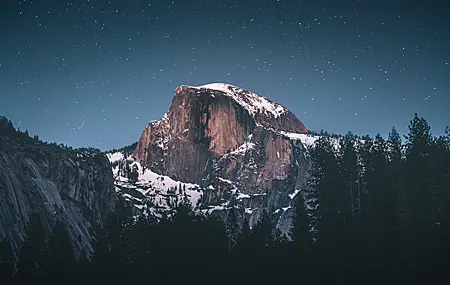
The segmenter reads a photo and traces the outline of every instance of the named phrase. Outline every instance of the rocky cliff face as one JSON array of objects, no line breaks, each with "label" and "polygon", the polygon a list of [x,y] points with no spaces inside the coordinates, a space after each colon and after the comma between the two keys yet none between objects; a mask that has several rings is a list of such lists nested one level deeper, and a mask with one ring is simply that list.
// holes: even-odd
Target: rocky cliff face
[{"label": "rocky cliff face", "polygon": [[102,222],[114,207],[117,198],[113,181],[111,167],[105,154],[84,150],[71,150],[31,140],[21,141],[0,137],[0,237],[8,237],[12,242],[13,250],[17,253],[24,236],[25,225],[32,211],[38,211],[41,215],[45,227],[50,230],[55,223],[56,219],[61,219],[67,224],[71,238],[77,250],[83,249],[87,250],[91,249],[91,240],[92,228]]},{"label": "rocky cliff face", "polygon": [[274,210],[280,216],[290,208],[291,200],[303,186],[308,161],[305,155],[305,148],[301,141],[289,134],[301,135],[307,133],[307,128],[294,114],[284,107],[264,97],[232,85],[216,83],[198,87],[180,86],[175,91],[172,103],[168,111],[160,121],[153,121],[145,128],[134,154],[138,161],[154,172],[183,182],[198,183],[203,189],[201,203],[206,207],[221,207],[220,209],[240,208],[243,214],[249,214],[251,224],[256,221],[262,209]]},{"label": "rocky cliff face", "polygon": [[198,87],[182,86],[177,88],[170,108],[161,121],[151,121],[144,130],[135,152],[136,157],[152,169],[163,174],[176,177],[183,181],[196,182],[202,175],[208,160],[222,156],[227,152],[235,150],[247,140],[248,136],[258,129],[263,129],[274,132],[284,131],[298,133],[306,133],[308,129],[288,109],[266,98],[234,86],[226,84],[211,84],[204,87]]}]

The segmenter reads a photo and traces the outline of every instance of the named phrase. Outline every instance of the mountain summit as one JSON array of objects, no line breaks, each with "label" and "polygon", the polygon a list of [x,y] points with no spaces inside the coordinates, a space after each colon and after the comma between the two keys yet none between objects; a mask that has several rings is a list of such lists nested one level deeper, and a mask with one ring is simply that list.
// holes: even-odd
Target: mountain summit
[{"label": "mountain summit", "polygon": [[211,92],[215,97],[214,93],[218,92],[233,99],[237,104],[245,109],[254,118],[264,124],[265,120],[263,118],[267,119],[271,118],[283,121],[282,119],[291,121],[292,125],[284,123],[278,125],[276,121],[268,122],[273,124],[276,129],[282,129],[286,131],[291,131],[303,133],[307,133],[307,129],[298,118],[286,108],[279,104],[265,97],[241,88],[230,84],[220,83],[212,83],[206,85],[195,87],[197,86],[181,86],[176,89],[175,94],[185,88],[190,88],[198,91]]},{"label": "mountain summit", "polygon": [[273,102],[267,98],[257,94],[248,91],[236,86],[230,84],[220,83],[213,83],[205,85],[196,87],[183,85],[177,88],[176,92],[180,91],[184,88],[191,88],[199,90],[202,89],[207,89],[212,92],[219,91],[233,99],[240,105],[246,109],[250,114],[254,115],[259,112],[276,118],[287,112],[288,110],[279,104]]},{"label": "mountain summit", "polygon": [[185,181],[194,182],[200,178],[209,159],[222,156],[227,152],[236,150],[245,143],[249,136],[258,129],[299,133],[306,133],[307,129],[301,121],[291,112],[283,106],[257,94],[229,84],[218,83],[199,86],[181,86],[176,88],[172,103],[168,111],[161,120],[150,122],[143,132],[135,153],[139,161],[144,162],[150,168],[157,172],[175,176]]},{"label": "mountain summit", "polygon": [[252,214],[256,210],[253,219],[257,219],[261,210],[267,208],[288,209],[293,196],[303,183],[307,159],[302,155],[305,149],[301,141],[308,142],[307,128],[293,113],[283,106],[265,97],[233,85],[221,83],[214,83],[201,86],[191,86],[183,85],[176,88],[170,108],[161,120],[151,121],[145,128],[134,151],[134,158],[139,164],[139,169],[143,172],[147,169],[154,173],[177,181],[199,185],[203,190],[199,204],[204,205],[221,205],[221,209],[226,209],[236,203],[241,204],[242,213]]}]

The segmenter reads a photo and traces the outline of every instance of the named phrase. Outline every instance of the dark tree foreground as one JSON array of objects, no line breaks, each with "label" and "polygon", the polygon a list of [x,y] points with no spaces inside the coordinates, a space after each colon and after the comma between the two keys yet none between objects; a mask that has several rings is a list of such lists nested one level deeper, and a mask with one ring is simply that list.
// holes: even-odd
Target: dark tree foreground
[{"label": "dark tree foreground", "polygon": [[[237,223],[238,213],[231,211],[225,222],[209,216],[194,213],[186,203],[182,203],[173,217],[159,219],[143,216],[135,219],[130,206],[124,200],[119,202],[115,211],[103,226],[96,231],[92,252],[75,254],[64,224],[58,222],[50,236],[45,233],[38,212],[30,217],[25,240],[16,263],[8,239],[0,241],[0,264],[1,284],[231,284],[450,284],[450,131],[439,137],[434,137],[427,122],[416,115],[410,123],[408,135],[402,140],[394,128],[386,140],[380,136],[359,138],[349,133],[338,140],[334,137],[324,135],[310,151],[311,167],[307,188],[296,195],[290,238],[277,232],[270,212],[262,212],[258,224],[252,229]],[[306,197],[313,197],[312,204],[306,207]],[[4,121],[4,133],[9,131],[8,122]]]}]

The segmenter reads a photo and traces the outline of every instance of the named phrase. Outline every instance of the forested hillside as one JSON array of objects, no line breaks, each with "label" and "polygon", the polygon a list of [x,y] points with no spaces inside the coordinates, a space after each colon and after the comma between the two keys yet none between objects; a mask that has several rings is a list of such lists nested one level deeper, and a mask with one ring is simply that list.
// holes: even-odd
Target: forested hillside
[{"label": "forested hillside", "polygon": [[[151,216],[134,217],[130,206],[122,199],[102,229],[97,229],[93,253],[80,253],[79,259],[74,252],[63,224],[58,223],[50,237],[45,235],[38,212],[31,217],[27,231],[27,237],[20,253],[18,263],[14,264],[9,242],[3,241],[0,250],[0,264],[1,284],[249,284],[450,284],[450,131],[439,137],[433,136],[426,120],[416,115],[410,123],[409,132],[403,140],[394,128],[387,139],[380,137],[359,139],[351,134],[345,135],[337,152],[333,147],[331,138],[323,136],[310,151],[311,166],[307,189],[303,189],[303,195],[297,195],[295,214],[289,239],[273,229],[270,217],[273,213],[265,213],[255,227],[239,226],[232,210],[225,222],[212,217],[193,213],[186,202],[181,204],[174,216],[158,219]],[[314,207],[305,207],[305,197],[314,198]]]}]

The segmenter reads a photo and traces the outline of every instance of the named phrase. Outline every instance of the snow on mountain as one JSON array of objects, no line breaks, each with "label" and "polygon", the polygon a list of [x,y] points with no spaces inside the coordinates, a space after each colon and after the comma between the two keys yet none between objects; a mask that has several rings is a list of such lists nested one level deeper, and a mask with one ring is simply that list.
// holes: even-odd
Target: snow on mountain
[{"label": "snow on mountain", "polygon": [[[306,148],[313,147],[314,147],[316,143],[321,137],[322,136],[308,134],[294,133],[287,132],[281,131],[280,133],[285,136],[289,137],[292,140],[300,140],[302,143]],[[338,138],[331,138],[331,141],[333,145],[333,150],[338,151],[340,147],[340,139]]]},{"label": "snow on mountain", "polygon": [[240,193],[237,197],[236,199],[239,199],[237,200],[241,199],[245,199],[250,198],[250,195]]},{"label": "snow on mountain", "polygon": [[319,137],[321,136],[315,136],[307,134],[292,133],[281,131],[280,133],[288,137],[293,140],[300,140],[305,147],[307,147],[314,146],[316,141],[321,138]]},{"label": "snow on mountain", "polygon": [[[210,214],[215,211],[223,211],[235,207],[240,207],[236,205],[230,206],[230,201],[223,201],[219,204],[213,205],[202,205],[201,200],[204,190],[215,191],[212,185],[203,190],[198,184],[188,183],[177,181],[167,176],[161,175],[143,167],[133,156],[126,156],[121,152],[107,153],[108,158],[111,163],[116,191],[118,193],[128,201],[132,202],[133,206],[141,213],[145,215],[153,215],[160,218],[164,215],[170,215],[179,203],[184,200],[189,202],[194,210],[208,214]],[[241,193],[233,181],[218,177],[218,180],[231,186],[230,191],[236,201],[248,200],[261,196],[265,196],[266,193],[247,194]],[[240,149],[236,150],[234,154],[242,155],[246,150],[254,147],[254,144],[247,142],[242,145]],[[244,214],[251,215],[255,209],[247,206]],[[136,173],[135,174],[134,180],[132,172]]]},{"label": "snow on mountain", "polygon": [[223,155],[221,159],[225,158],[229,156],[236,156],[245,155],[247,152],[248,151],[255,148],[256,144],[251,142],[245,142],[236,149],[235,150],[225,154],[226,155]]},{"label": "snow on mountain", "polygon": [[272,116],[276,118],[283,114],[287,112],[288,110],[279,104],[274,102],[269,99],[265,97],[230,84],[220,83],[213,83],[200,86],[187,86],[194,89],[208,89],[221,92],[225,95],[230,97],[247,110],[253,116],[259,112],[264,113],[268,116]]},{"label": "snow on mountain", "polygon": [[247,142],[246,142],[240,146],[235,150],[229,153],[232,154],[244,154],[249,150],[255,147],[255,143]]},{"label": "snow on mountain", "polygon": [[294,192],[288,195],[290,198],[290,199],[294,199],[295,197],[300,191],[299,189],[296,189]]},{"label": "snow on mountain", "polygon": [[[132,156],[125,157],[120,151],[113,153],[108,153],[107,156],[111,163],[116,188],[116,192],[120,193],[126,200],[131,201],[136,208],[143,211],[144,214],[150,214],[161,217],[164,212],[169,214],[181,201],[185,200],[189,202],[193,208],[199,207],[202,193],[201,187],[197,184],[179,182],[167,176],[160,175],[148,169],[143,168],[139,162],[134,160]],[[136,173],[134,179],[132,173]]]},{"label": "snow on mountain", "polygon": [[110,162],[113,163],[118,161],[123,160],[124,156],[121,152],[116,152],[114,153],[108,153],[107,156]]}]

